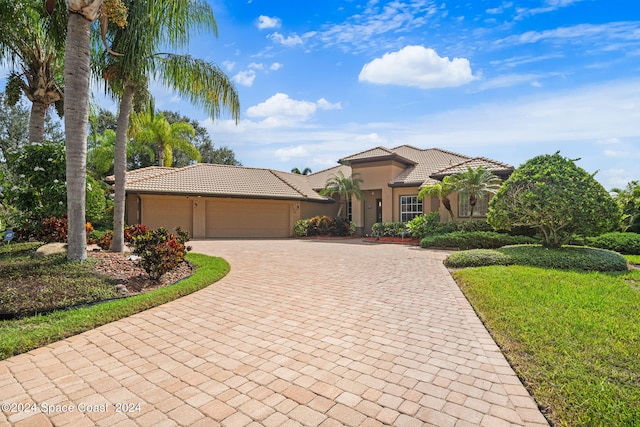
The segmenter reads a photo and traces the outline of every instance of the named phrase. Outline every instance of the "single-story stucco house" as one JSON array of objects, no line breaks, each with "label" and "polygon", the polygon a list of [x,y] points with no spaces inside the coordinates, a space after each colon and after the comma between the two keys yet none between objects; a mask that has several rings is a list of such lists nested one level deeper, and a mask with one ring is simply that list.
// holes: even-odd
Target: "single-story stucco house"
[{"label": "single-story stucco house", "polygon": [[[193,238],[249,237],[290,237],[293,233],[293,225],[298,220],[320,215],[335,216],[342,201],[318,194],[329,178],[341,171],[347,176],[358,172],[365,199],[350,201],[346,215],[355,222],[359,234],[369,234],[375,222],[407,221],[420,214],[438,210],[442,220],[448,220],[449,215],[436,197],[418,200],[419,188],[433,183],[447,175],[463,172],[469,167],[483,166],[505,180],[513,170],[513,166],[485,158],[473,158],[438,148],[424,149],[404,145],[391,149],[378,147],[340,159],[338,166],[306,176],[268,169],[209,164],[197,164],[181,168],[150,167],[126,173],[126,222],[130,224],[142,223],[151,228],[163,227],[172,229],[178,226],[188,231]],[[450,198],[454,214],[461,219],[468,218],[469,208],[466,198],[453,193]],[[475,206],[479,216],[486,215],[487,203],[487,198]]]}]

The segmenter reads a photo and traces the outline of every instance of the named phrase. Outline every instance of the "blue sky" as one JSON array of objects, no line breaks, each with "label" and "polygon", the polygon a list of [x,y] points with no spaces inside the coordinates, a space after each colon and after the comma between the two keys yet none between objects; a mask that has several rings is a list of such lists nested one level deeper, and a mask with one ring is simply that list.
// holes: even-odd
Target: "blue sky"
[{"label": "blue sky", "polygon": [[186,53],[217,63],[236,82],[243,110],[238,126],[225,115],[213,123],[204,113],[155,83],[152,88],[157,108],[178,111],[200,121],[209,129],[215,144],[232,148],[243,165],[284,170],[308,167],[315,171],[334,166],[341,157],[381,145],[391,148],[405,143],[421,148],[439,147],[472,156],[485,156],[517,166],[531,157],[559,151],[568,158],[582,158],[577,164],[590,172],[608,189],[640,177],[640,4],[619,0],[475,0],[450,2],[423,0],[331,0],[294,2],[279,0],[210,0],[218,21],[219,38],[206,34],[196,36]]}]

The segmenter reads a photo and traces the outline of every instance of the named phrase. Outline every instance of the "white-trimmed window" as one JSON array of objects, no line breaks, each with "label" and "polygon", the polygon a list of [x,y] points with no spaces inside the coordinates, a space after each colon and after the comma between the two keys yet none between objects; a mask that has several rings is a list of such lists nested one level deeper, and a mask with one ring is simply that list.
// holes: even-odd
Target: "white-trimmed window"
[{"label": "white-trimmed window", "polygon": [[[470,217],[471,210],[471,206],[469,202],[469,197],[466,193],[461,191],[458,195],[458,217]],[[489,201],[490,195],[486,194],[482,197],[478,198],[473,213],[473,217],[486,217],[488,210]]]},{"label": "white-trimmed window", "polygon": [[415,196],[400,196],[400,222],[406,222],[411,220],[415,217],[423,214],[423,203],[416,194]]},{"label": "white-trimmed window", "polygon": [[351,197],[350,196],[347,200],[347,219],[349,222],[353,221],[353,215],[352,208],[353,206]]}]

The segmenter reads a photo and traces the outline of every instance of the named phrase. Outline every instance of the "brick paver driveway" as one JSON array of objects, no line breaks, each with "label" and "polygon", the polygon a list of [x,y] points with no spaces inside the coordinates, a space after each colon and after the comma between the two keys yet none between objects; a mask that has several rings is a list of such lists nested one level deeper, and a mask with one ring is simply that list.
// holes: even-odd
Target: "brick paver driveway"
[{"label": "brick paver driveway", "polygon": [[[4,402],[0,425],[64,425],[233,426],[252,425],[355,426],[398,425],[473,426],[548,425],[442,264],[443,254],[407,246],[366,244],[356,240],[334,241],[302,240],[224,240],[191,242],[195,251],[225,257],[232,265],[231,273],[215,285],[182,299],[0,363],[0,401]],[[51,410],[50,414],[27,412],[32,409]]]}]

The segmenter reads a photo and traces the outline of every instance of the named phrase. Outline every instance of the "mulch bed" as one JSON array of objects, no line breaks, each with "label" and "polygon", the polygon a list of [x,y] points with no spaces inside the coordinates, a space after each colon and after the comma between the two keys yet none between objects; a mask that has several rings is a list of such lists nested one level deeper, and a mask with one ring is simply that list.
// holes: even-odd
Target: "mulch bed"
[{"label": "mulch bed", "polygon": [[420,245],[420,239],[405,238],[397,237],[390,237],[384,236],[382,237],[369,237],[363,238],[363,241],[377,243],[386,243],[399,244],[416,245]]},{"label": "mulch bed", "polygon": [[87,253],[89,257],[98,259],[95,268],[96,273],[105,275],[114,280],[116,285],[124,285],[128,292],[124,293],[125,296],[134,295],[151,291],[177,282],[192,275],[192,267],[187,262],[183,262],[179,267],[166,273],[157,281],[151,280],[146,272],[142,268],[137,266],[130,253],[117,253],[105,251],[91,251]]}]

